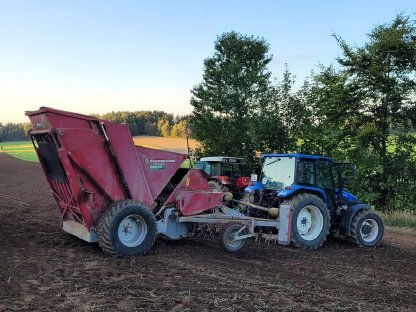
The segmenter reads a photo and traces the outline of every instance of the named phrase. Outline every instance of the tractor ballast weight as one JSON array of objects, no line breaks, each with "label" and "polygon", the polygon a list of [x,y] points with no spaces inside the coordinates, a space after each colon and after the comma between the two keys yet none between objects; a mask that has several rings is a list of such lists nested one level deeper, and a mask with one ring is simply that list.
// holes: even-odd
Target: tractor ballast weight
[{"label": "tractor ballast weight", "polygon": [[247,238],[262,238],[285,244],[290,242],[289,208],[282,204],[279,218],[254,218],[243,214],[236,210],[223,206],[223,202],[230,194],[210,190],[207,179],[208,175],[200,169],[185,169],[180,167],[188,156],[182,154],[136,146],[126,125],[117,124],[89,116],[43,107],[36,111],[26,112],[31,124],[30,136],[59,209],[65,231],[89,242],[98,242],[102,249],[109,254],[119,256],[144,254],[151,248],[157,235],[161,234],[175,240],[198,234],[203,228],[220,226],[222,230],[220,234],[221,245],[229,252],[235,252],[241,248]]}]

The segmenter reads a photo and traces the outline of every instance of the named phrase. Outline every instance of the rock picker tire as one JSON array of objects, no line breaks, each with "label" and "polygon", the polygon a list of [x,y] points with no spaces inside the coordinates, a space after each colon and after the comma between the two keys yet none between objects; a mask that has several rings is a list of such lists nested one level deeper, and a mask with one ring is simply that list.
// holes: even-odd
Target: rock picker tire
[{"label": "rock picker tire", "polygon": [[354,244],[360,247],[376,247],[380,242],[383,237],[384,233],[384,225],[382,220],[376,212],[372,210],[368,209],[364,210],[361,210],[354,215],[351,225],[351,239]]},{"label": "rock picker tire", "polygon": [[97,229],[98,242],[101,248],[107,253],[114,256],[125,256],[142,255],[148,252],[154,243],[157,231],[157,225],[155,215],[140,203],[132,200],[113,202],[109,206],[100,219]]},{"label": "rock picker tire", "polygon": [[292,214],[291,227],[291,243],[296,246],[305,249],[316,249],[324,243],[328,234],[330,225],[330,216],[329,211],[323,201],[317,195],[305,193],[307,194],[300,194],[295,196],[291,201],[287,202],[291,207]]},{"label": "rock picker tire", "polygon": [[[220,244],[223,249],[228,252],[233,253],[238,251],[244,246],[246,241],[245,239],[237,240],[234,239],[235,234],[243,227],[243,225],[239,223],[227,223],[222,229],[220,233]],[[245,234],[245,233],[244,229],[241,234]]]}]

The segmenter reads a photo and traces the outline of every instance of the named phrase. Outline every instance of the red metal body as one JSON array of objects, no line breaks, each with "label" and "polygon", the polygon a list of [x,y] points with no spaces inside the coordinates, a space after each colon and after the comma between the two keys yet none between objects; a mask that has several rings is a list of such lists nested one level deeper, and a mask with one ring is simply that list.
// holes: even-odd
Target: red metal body
[{"label": "red metal body", "polygon": [[[208,175],[204,172],[198,169],[190,169],[186,176],[182,180],[168,198],[164,204],[168,205],[172,203],[176,203],[176,207],[179,208],[183,215],[187,216],[196,214],[207,210],[207,207],[216,207],[219,200],[222,201],[223,193],[214,193],[210,192],[207,181]],[[205,194],[205,196],[200,196],[201,194]]]},{"label": "red metal body", "polygon": [[229,187],[231,186],[231,182],[229,177],[227,176],[213,176],[210,178],[216,180],[223,185],[225,185]]},{"label": "red metal body", "polygon": [[[168,198],[162,201],[163,205],[176,207],[183,215],[192,215],[221,205],[222,193],[210,193],[204,172],[197,170],[181,171],[180,167],[187,155],[135,146],[127,126],[105,121],[88,116],[43,107],[36,111],[26,113],[32,124],[31,136],[37,153],[44,170],[63,219],[75,221],[82,224],[89,230],[97,224],[101,215],[111,202],[127,199],[133,199],[141,202],[151,210],[158,208],[161,193],[165,194],[170,187],[169,193],[162,198]],[[172,184],[177,184],[176,188],[172,190]]]},{"label": "red metal body", "polygon": [[236,181],[235,186],[236,190],[241,190],[247,186],[248,186],[252,183],[251,182],[249,177],[239,177]]}]

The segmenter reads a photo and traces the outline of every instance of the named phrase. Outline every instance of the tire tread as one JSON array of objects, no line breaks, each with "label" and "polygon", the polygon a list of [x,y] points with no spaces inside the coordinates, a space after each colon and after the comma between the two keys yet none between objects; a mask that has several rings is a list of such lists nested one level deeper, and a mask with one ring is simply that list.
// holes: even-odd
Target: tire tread
[{"label": "tire tread", "polygon": [[[331,218],[328,209],[325,209],[326,218],[328,219],[328,225],[323,239],[319,242],[313,246],[309,246],[304,244],[303,242],[296,240],[296,239],[293,234],[292,236],[291,234],[291,243],[295,246],[306,250],[310,250],[317,249],[323,245],[326,240],[329,233],[330,225]],[[326,207],[325,203],[322,200],[322,199],[315,195],[310,193],[302,193],[295,196],[290,200],[284,202],[284,204],[287,204],[291,206],[291,209],[293,209],[299,205],[304,201],[309,199],[312,195],[323,207]],[[293,233],[293,229],[292,227],[292,231]]]},{"label": "tire tread", "polygon": [[[97,233],[98,241],[99,245],[103,251],[113,256],[122,257],[123,255],[117,248],[117,247],[113,242],[111,235],[111,230],[115,217],[125,209],[133,204],[138,205],[144,207],[141,202],[136,201],[132,200],[124,200],[122,201],[118,201],[111,203],[104,213],[101,217],[99,221],[97,229]],[[154,243],[156,237],[157,229],[157,225],[156,220],[153,214],[150,210],[147,210],[154,222],[152,222],[154,226],[150,230],[154,230],[154,235],[152,235],[152,240],[151,242],[143,253],[146,254],[150,250]]]},{"label": "tire tread", "polygon": [[[381,218],[378,215],[374,210],[370,209],[365,209],[358,211],[354,216],[351,225],[351,232],[350,239],[353,244],[359,247],[370,247],[363,244],[359,239],[359,230],[358,225],[361,219],[368,214],[375,214],[380,220],[382,222]],[[381,241],[382,238],[384,233],[384,224],[381,224],[381,229],[378,230],[382,232],[381,237],[379,241]],[[373,247],[377,246],[380,242],[377,242]]]}]

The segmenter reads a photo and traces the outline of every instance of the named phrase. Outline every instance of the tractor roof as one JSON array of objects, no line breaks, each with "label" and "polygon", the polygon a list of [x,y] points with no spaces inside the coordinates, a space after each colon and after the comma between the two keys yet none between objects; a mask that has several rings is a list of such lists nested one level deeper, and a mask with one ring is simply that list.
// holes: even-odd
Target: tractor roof
[{"label": "tractor roof", "polygon": [[262,158],[269,157],[291,157],[307,159],[320,160],[332,161],[332,159],[328,157],[312,155],[302,154],[293,153],[295,154],[262,154],[261,156]]},{"label": "tractor roof", "polygon": [[210,156],[212,157],[204,157],[199,160],[201,161],[212,162],[231,163],[242,163],[244,159],[235,157],[216,156]]}]

